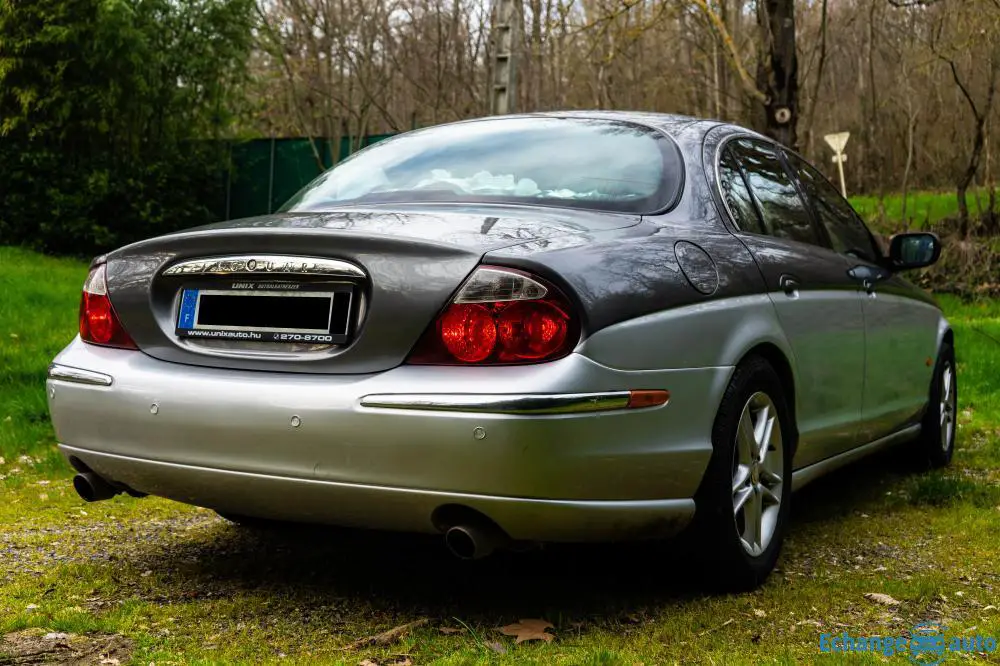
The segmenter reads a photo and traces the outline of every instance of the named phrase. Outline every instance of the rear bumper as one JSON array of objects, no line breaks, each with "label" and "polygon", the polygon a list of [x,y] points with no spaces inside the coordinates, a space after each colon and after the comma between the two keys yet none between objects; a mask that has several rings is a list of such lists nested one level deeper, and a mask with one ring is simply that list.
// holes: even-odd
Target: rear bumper
[{"label": "rear bumper", "polygon": [[432,517],[439,508],[455,505],[471,508],[491,518],[514,540],[583,542],[670,536],[684,527],[695,513],[693,499],[630,501],[567,501],[451,493],[408,488],[396,488],[305,479],[206,468],[125,457],[61,445],[60,449],[67,457],[80,459],[98,475],[178,501],[214,508],[219,511],[274,519],[367,528],[430,533],[438,531]]},{"label": "rear bumper", "polygon": [[[164,362],[137,352],[95,347],[76,341],[60,354],[48,382],[50,409],[61,449],[103,476],[139,491],[225,511],[265,517],[413,531],[433,531],[432,512],[445,504],[460,504],[482,511],[517,539],[599,540],[668,534],[682,528],[694,511],[692,498],[709,460],[711,425],[731,367],[637,372],[612,370],[577,354],[545,365],[496,368],[439,368],[403,366],[378,374],[321,376],[211,369]],[[622,410],[622,396],[635,389],[666,389],[672,394],[667,406]]]}]

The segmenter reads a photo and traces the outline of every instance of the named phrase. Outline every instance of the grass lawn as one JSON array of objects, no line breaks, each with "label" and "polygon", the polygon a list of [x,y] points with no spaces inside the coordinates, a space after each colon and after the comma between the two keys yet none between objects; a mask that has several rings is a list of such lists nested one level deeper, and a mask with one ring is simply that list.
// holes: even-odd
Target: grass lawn
[{"label": "grass lawn", "polygon": [[[897,231],[903,228],[921,229],[947,218],[958,218],[958,202],[955,189],[936,192],[926,191],[915,191],[908,194],[905,215],[903,211],[901,194],[891,194],[881,198],[869,195],[849,197],[850,202],[863,218],[883,232]],[[968,194],[968,204],[970,213],[974,216],[988,207],[988,192],[984,190],[970,190]]]},{"label": "grass lawn", "polygon": [[[47,663],[73,657],[88,663],[155,663],[266,662],[370,664],[539,664],[790,663],[846,659],[819,653],[820,633],[899,636],[924,619],[944,622],[950,636],[1000,636],[1000,361],[1000,302],[964,303],[941,299],[955,327],[960,383],[960,431],[954,466],[944,472],[908,473],[898,451],[867,460],[820,481],[795,496],[791,532],[777,572],[760,591],[738,596],[708,595],[696,581],[704,572],[673,550],[649,546],[563,546],[465,564],[448,557],[439,539],[319,528],[269,532],[240,529],[206,511],[155,499],[124,498],[88,505],[77,498],[69,485],[69,470],[57,457],[47,419],[43,388],[46,363],[74,335],[78,294],[86,266],[0,247],[0,581],[0,664]],[[554,641],[517,644],[497,629],[524,617],[551,621]],[[853,655],[852,663],[908,662],[906,656]],[[393,640],[363,640],[412,621],[419,624]],[[957,662],[998,663],[1000,652],[951,658]],[[895,601],[886,605],[864,597],[868,592],[890,595]]]}]

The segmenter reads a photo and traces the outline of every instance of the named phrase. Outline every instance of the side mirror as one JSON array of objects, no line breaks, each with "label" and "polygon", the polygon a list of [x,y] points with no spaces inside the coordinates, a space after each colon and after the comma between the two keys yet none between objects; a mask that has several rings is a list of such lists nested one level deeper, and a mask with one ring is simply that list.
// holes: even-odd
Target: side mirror
[{"label": "side mirror", "polygon": [[907,232],[893,236],[890,241],[888,261],[890,270],[897,271],[921,268],[931,265],[937,261],[941,252],[941,244],[939,239],[934,233],[920,232]]}]

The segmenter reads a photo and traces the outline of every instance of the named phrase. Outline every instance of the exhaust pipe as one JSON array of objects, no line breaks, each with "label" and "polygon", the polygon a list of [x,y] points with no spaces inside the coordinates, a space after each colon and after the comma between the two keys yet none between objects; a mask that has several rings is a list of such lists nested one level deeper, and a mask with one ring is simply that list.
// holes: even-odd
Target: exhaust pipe
[{"label": "exhaust pipe", "polygon": [[451,526],[445,533],[445,544],[452,554],[461,559],[469,560],[480,559],[490,555],[493,551],[509,542],[509,537],[498,527],[488,524],[479,525],[473,524]]},{"label": "exhaust pipe", "polygon": [[109,499],[122,492],[120,489],[116,488],[99,476],[91,472],[82,472],[74,476],[73,481],[74,488],[80,497],[87,502],[94,502]]}]

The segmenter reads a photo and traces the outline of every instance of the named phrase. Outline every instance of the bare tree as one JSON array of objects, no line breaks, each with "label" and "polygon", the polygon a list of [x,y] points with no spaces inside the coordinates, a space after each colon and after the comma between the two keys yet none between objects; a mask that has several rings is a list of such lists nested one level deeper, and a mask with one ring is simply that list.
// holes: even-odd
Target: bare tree
[{"label": "bare tree", "polygon": [[[851,131],[848,189],[859,192],[936,187],[950,181],[960,192],[963,219],[972,220],[967,196],[992,176],[988,166],[990,132],[998,109],[994,101],[1000,66],[1000,0],[603,0],[520,0],[524,26],[516,45],[520,82],[517,108],[525,111],[570,108],[622,108],[718,117],[752,126],[799,150],[826,168],[832,168],[829,150],[818,137],[834,131]],[[312,137],[317,169],[336,157],[342,135],[356,148],[364,134],[401,131],[414,127],[481,115],[488,109],[491,0],[259,0],[259,49],[251,60],[259,122],[247,132]]]},{"label": "bare tree", "polygon": [[[996,17],[991,17],[994,30],[980,29],[967,30],[967,26],[981,26],[983,18],[982,4],[974,0],[962,2],[960,7],[953,6],[941,12],[930,46],[934,54],[946,64],[954,83],[972,116],[973,122],[973,141],[966,165],[957,182],[957,194],[960,218],[960,233],[967,237],[971,229],[967,195],[968,190],[977,174],[985,145],[987,124],[992,114],[1000,64],[1000,36],[996,32]],[[972,73],[963,73],[960,59],[967,61],[973,59],[978,63],[986,62],[985,90],[978,101],[972,87]]]}]

